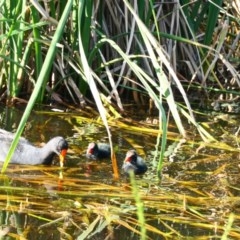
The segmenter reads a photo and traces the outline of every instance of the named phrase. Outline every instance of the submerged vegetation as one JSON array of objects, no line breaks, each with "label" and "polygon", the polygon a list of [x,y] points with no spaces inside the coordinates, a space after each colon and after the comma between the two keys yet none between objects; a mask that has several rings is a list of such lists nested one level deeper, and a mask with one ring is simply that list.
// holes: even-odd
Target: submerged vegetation
[{"label": "submerged vegetation", "polygon": [[[36,136],[36,130],[46,136],[52,131],[62,134],[66,130],[62,127],[69,124],[67,129],[69,143],[73,152],[68,154],[66,167],[60,170],[58,166],[47,167],[43,166],[23,166],[9,165],[6,175],[0,175],[1,185],[0,189],[1,197],[0,201],[3,231],[10,236],[20,236],[24,239],[46,239],[46,235],[51,239],[109,239],[117,239],[119,235],[124,239],[158,239],[195,238],[207,239],[212,238],[239,239],[239,227],[239,153],[237,146],[239,138],[231,134],[224,140],[225,144],[232,145],[236,148],[224,149],[217,145],[198,146],[198,139],[194,142],[180,141],[175,133],[169,132],[170,138],[167,151],[169,156],[165,156],[161,185],[155,174],[155,169],[151,164],[157,131],[153,134],[146,127],[143,134],[135,127],[129,126],[119,132],[119,127],[112,122],[111,129],[115,145],[119,144],[119,149],[116,153],[120,167],[126,151],[131,144],[140,152],[143,143],[148,142],[143,148],[149,169],[143,178],[129,179],[122,175],[118,181],[112,178],[112,170],[108,160],[99,162],[89,162],[84,157],[89,139],[102,139],[106,136],[104,127],[89,119],[77,116],[74,122],[72,113],[66,113],[38,112],[34,111],[30,118],[25,134],[38,140],[39,136]],[[53,126],[57,126],[57,129],[47,128],[44,123]],[[223,128],[216,136],[220,138],[224,132]],[[222,122],[215,122],[215,126],[222,127]],[[85,132],[79,136],[73,136],[77,132]],[[233,132],[235,128],[228,126],[228,130]],[[60,173],[64,176],[60,179]],[[30,128],[33,123],[35,127]],[[17,118],[13,118],[14,123]],[[43,125],[43,129],[38,129]]]},{"label": "submerged vegetation", "polygon": [[[79,112],[88,115],[90,106],[96,108],[107,133],[112,152],[112,166],[115,179],[120,178],[115,155],[112,136],[109,126],[136,131],[148,132],[155,136],[156,141],[152,164],[155,178],[162,181],[163,161],[168,151],[167,140],[197,137],[198,141],[204,141],[197,151],[207,144],[214,149],[225,149],[233,152],[235,146],[231,147],[226,143],[219,143],[217,138],[206,124],[199,124],[200,114],[209,110],[239,113],[240,61],[239,27],[240,23],[239,1],[194,1],[190,0],[172,1],[133,1],[121,0],[105,1],[99,0],[37,1],[33,0],[17,1],[0,1],[1,10],[0,15],[0,92],[1,101],[9,106],[24,102],[27,106],[19,125],[7,159],[9,160],[15,148],[33,107],[36,103],[56,106],[78,114]],[[171,219],[158,220],[172,233],[165,235],[151,225],[150,215],[144,214],[143,207],[148,208],[155,204],[153,195],[144,197],[134,178],[131,177],[132,193],[136,202],[137,217],[129,217],[127,223],[114,215],[113,218],[105,214],[106,221],[102,221],[102,213],[96,212],[97,206],[93,211],[98,216],[92,224],[99,224],[103,228],[113,221],[141,235],[146,240],[146,231],[156,233],[167,239],[172,235],[181,237],[169,223]],[[185,194],[171,197],[169,209],[180,209],[189,215],[174,221],[191,222],[190,215],[195,217],[196,223],[195,227],[201,222],[202,226],[213,229],[213,225],[204,225],[204,217],[200,211],[210,198],[211,204],[218,201],[204,191],[195,189],[195,194],[199,196],[200,206],[189,207],[187,203],[195,201]],[[222,220],[229,223],[225,229],[221,224],[222,239],[227,239],[234,217],[227,215]],[[138,116],[141,108],[142,122],[131,125],[125,117]],[[169,129],[172,122],[176,125],[179,135],[172,134]],[[138,111],[128,112],[128,104],[137,105]],[[147,118],[158,123],[150,127],[146,122]],[[160,197],[159,191],[156,195],[156,201],[169,201]],[[141,226],[139,231],[128,225],[129,223]],[[191,134],[186,128],[185,121],[191,124]],[[7,160],[1,172],[7,171]],[[88,234],[95,228],[90,223]],[[85,231],[79,239],[84,239],[87,235]],[[78,128],[78,116],[75,124],[74,128]],[[230,234],[238,234],[236,229]],[[158,205],[154,210],[161,209]]]}]

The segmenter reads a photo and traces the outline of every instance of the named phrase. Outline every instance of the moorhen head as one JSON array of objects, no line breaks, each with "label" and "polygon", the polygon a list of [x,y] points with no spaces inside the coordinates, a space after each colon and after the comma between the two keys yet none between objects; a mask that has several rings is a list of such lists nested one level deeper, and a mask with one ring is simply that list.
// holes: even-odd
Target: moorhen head
[{"label": "moorhen head", "polygon": [[86,157],[93,160],[108,158],[110,158],[111,154],[111,152],[110,145],[105,143],[97,143],[91,142],[93,143],[89,143],[86,154]]},{"label": "moorhen head", "polygon": [[[68,144],[66,140],[62,137],[58,136],[53,138],[42,147],[37,147],[33,145],[24,138],[20,137],[18,144],[10,161],[10,163],[20,164],[35,165],[42,164],[47,165],[51,164],[55,155],[58,155],[60,159],[60,166],[63,167],[65,157],[68,149]],[[12,141],[15,135],[11,133],[4,130],[0,129],[0,143],[1,147],[0,154],[0,162],[4,162],[10,147]]]},{"label": "moorhen head", "polygon": [[126,154],[126,155],[122,168],[124,172],[124,173],[129,174],[131,170],[132,171],[133,171],[135,175],[139,175],[144,174],[147,170],[148,169],[146,164],[144,160],[144,159],[139,156],[138,155],[135,150],[129,150]]}]

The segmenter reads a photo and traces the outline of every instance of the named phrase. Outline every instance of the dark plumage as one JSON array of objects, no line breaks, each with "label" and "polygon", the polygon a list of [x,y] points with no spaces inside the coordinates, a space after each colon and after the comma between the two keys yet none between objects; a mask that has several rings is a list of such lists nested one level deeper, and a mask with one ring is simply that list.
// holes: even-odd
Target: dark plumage
[{"label": "dark plumage", "polygon": [[129,150],[126,155],[122,168],[125,173],[128,174],[129,174],[130,171],[132,171],[135,173],[133,174],[139,175],[144,174],[147,170],[148,169],[146,164],[144,160],[144,159],[137,155],[137,154],[135,150]]},{"label": "dark plumage", "polygon": [[103,143],[89,143],[86,154],[86,157],[93,160],[108,158],[110,158],[111,154],[111,150],[109,144]]},{"label": "dark plumage", "polygon": [[[53,138],[42,147],[37,147],[33,145],[24,138],[20,137],[18,144],[12,157],[10,163],[20,164],[35,165],[41,164],[50,165],[52,162],[54,155],[58,155],[60,159],[60,166],[63,166],[64,159],[68,149],[68,142],[62,137],[58,136]],[[0,129],[0,147],[1,145],[0,154],[0,162],[4,162],[6,157],[12,141],[15,135],[11,133],[4,130]]]}]

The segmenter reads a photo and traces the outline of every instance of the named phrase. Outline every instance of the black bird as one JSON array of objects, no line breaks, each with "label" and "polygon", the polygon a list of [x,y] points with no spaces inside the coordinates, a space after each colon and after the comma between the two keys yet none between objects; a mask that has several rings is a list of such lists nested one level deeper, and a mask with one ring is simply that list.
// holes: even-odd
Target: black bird
[{"label": "black bird", "polygon": [[97,160],[106,158],[110,158],[111,154],[111,152],[110,145],[106,143],[97,143],[91,142],[93,143],[89,143],[86,154],[86,157],[93,160]]},{"label": "black bird", "polygon": [[135,173],[133,174],[139,175],[144,174],[147,170],[148,169],[146,164],[144,160],[144,159],[139,156],[138,155],[135,150],[129,150],[126,154],[126,156],[122,167],[123,171],[127,174],[129,174],[130,171],[132,171]]},{"label": "black bird", "polygon": [[[43,164],[46,165],[51,165],[54,156],[58,154],[60,161],[60,166],[63,167],[65,157],[68,149],[68,142],[62,137],[58,136],[53,138],[49,141],[42,147],[37,147],[33,145],[23,137],[20,138],[17,146],[11,158],[10,163],[18,164],[33,165]],[[4,130],[0,128],[0,162],[4,162],[14,137],[14,134]]]}]

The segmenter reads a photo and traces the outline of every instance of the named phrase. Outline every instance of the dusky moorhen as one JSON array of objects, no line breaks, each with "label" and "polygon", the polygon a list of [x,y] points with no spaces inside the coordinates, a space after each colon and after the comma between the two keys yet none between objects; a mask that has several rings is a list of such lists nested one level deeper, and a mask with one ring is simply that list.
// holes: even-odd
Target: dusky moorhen
[{"label": "dusky moorhen", "polygon": [[86,157],[90,159],[95,160],[101,159],[108,158],[111,156],[111,152],[109,144],[105,143],[97,143],[91,142],[93,143],[89,143],[86,154]]},{"label": "dusky moorhen", "polygon": [[[62,137],[58,136],[53,138],[49,141],[42,147],[37,147],[31,144],[29,141],[22,137],[19,140],[18,144],[12,157],[10,163],[20,164],[35,165],[41,164],[48,165],[52,164],[53,156],[58,155],[60,159],[60,166],[63,167],[64,159],[68,149],[68,142]],[[1,148],[0,153],[0,162],[4,162],[6,157],[12,141],[14,137],[14,134],[4,130],[0,128],[0,144]]]},{"label": "dusky moorhen", "polygon": [[143,158],[140,157],[135,150],[129,150],[126,154],[126,156],[122,167],[123,171],[127,174],[129,174],[130,171],[132,171],[135,173],[133,174],[139,175],[144,174],[147,170],[148,169],[146,164]]}]

